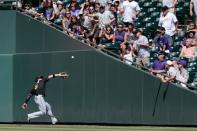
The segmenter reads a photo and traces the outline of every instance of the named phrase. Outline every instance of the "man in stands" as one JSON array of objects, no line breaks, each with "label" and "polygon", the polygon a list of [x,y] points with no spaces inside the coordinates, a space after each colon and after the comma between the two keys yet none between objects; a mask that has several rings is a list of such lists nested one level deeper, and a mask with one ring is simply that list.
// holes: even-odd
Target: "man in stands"
[{"label": "man in stands", "polygon": [[177,74],[176,77],[177,82],[181,84],[181,85],[185,87],[187,85],[185,85],[188,81],[189,77],[189,73],[188,72],[185,68],[187,64],[186,61],[182,60],[181,59],[178,63],[178,69],[179,69]]},{"label": "man in stands", "polygon": [[123,14],[123,24],[124,22],[125,26],[128,26],[129,23],[132,23],[133,24],[136,18],[140,11],[140,9],[139,5],[136,1],[132,0],[125,0],[122,5],[122,11],[121,11]]},{"label": "man in stands", "polygon": [[162,7],[162,11],[159,21],[159,25],[160,27],[164,27],[166,32],[166,34],[170,35],[171,37],[175,37],[174,36],[177,30],[178,22],[178,21],[176,17],[173,13],[169,12],[169,8],[167,6],[163,6],[165,7]]},{"label": "man in stands", "polygon": [[173,41],[171,37],[165,33],[165,28],[164,27],[160,27],[159,31],[158,29],[158,34],[154,39],[153,43],[156,48],[158,48],[159,51],[169,52],[170,48],[170,46],[171,46]]},{"label": "man in stands", "polygon": [[149,66],[150,64],[149,56],[150,58],[149,45],[148,40],[146,36],[142,35],[142,31],[138,29],[136,32],[137,39],[136,44],[137,50],[136,48],[137,52],[137,55],[136,62],[138,65]]},{"label": "man in stands", "polygon": [[177,69],[173,66],[173,62],[169,60],[166,62],[165,68],[167,73],[167,76],[163,78],[165,79],[162,79],[162,81],[163,83],[172,82],[174,81],[177,73]]},{"label": "man in stands", "polygon": [[100,6],[100,12],[95,15],[98,16],[99,20],[99,25],[101,29],[105,28],[106,26],[111,25],[114,21],[115,20],[114,15],[110,12],[112,11],[106,10],[105,11],[105,6]]},{"label": "man in stands", "polygon": [[164,52],[159,52],[157,56],[157,58],[153,63],[150,70],[148,71],[152,72],[150,73],[157,76],[161,78],[161,73],[162,75],[165,71],[165,65],[166,63],[165,56]]}]

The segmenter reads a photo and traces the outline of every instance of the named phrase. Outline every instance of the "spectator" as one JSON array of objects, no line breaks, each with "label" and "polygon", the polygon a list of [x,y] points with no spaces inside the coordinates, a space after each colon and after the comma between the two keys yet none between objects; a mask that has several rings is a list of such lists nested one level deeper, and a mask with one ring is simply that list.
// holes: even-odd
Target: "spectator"
[{"label": "spectator", "polygon": [[191,32],[189,31],[195,32],[195,37],[197,40],[197,30],[195,22],[190,22],[187,28],[187,32]]},{"label": "spectator", "polygon": [[54,9],[53,8],[53,4],[52,0],[46,0],[43,4],[43,15],[45,19],[46,17],[46,20],[51,21],[53,21],[55,16]]},{"label": "spectator", "polygon": [[85,1],[81,6],[80,13],[78,14],[88,14],[89,12],[90,3],[89,0],[85,0]]},{"label": "spectator", "polygon": [[56,19],[55,19],[54,23],[60,25],[61,24],[63,19],[65,15],[66,10],[64,9],[63,4],[61,1],[57,1],[57,10],[55,14]]},{"label": "spectator", "polygon": [[168,7],[170,12],[175,13],[176,9],[177,0],[162,0],[162,5],[163,7],[166,6]]},{"label": "spectator", "polygon": [[137,39],[134,33],[134,25],[132,24],[128,24],[128,26],[126,34],[126,43],[124,48],[127,48],[131,50],[133,57],[135,54],[135,49],[133,48],[135,48],[134,45],[134,44]]},{"label": "spectator", "polygon": [[139,65],[145,66],[149,66],[150,64],[149,56],[150,58],[149,45],[148,40],[146,36],[142,35],[142,31],[141,30],[137,30],[136,33],[137,38],[136,45],[137,54],[136,63]]},{"label": "spectator", "polygon": [[137,38],[136,37],[134,33],[134,25],[130,23],[129,25],[128,23],[128,26],[126,34],[127,44],[129,44],[130,45],[134,43]]},{"label": "spectator", "polygon": [[104,9],[106,8],[103,6],[100,7],[100,12],[95,15],[98,16],[99,20],[99,25],[101,29],[106,27],[107,25],[111,25],[115,19],[114,16],[110,11]]},{"label": "spectator", "polygon": [[187,38],[183,40],[181,44],[181,46],[186,46],[186,41],[189,40],[191,41],[191,45],[193,46],[197,46],[196,39],[194,35],[195,35],[195,32],[193,31],[188,31],[186,35],[188,35],[185,37]]},{"label": "spectator", "polygon": [[[190,16],[194,16],[195,17],[195,23],[197,24],[197,19],[196,16],[197,16],[197,0],[190,0]],[[193,10],[194,10],[194,13],[193,13]],[[195,14],[194,14],[195,13]]]},{"label": "spectator", "polygon": [[70,25],[71,21],[71,14],[68,10],[65,14],[65,15],[62,22],[63,31],[65,31],[67,33],[69,25]]},{"label": "spectator", "polygon": [[173,41],[171,37],[165,33],[165,28],[164,27],[160,27],[159,32],[158,30],[158,34],[154,39],[153,44],[159,51],[163,51],[167,53],[169,53],[170,49],[170,45],[171,46]]},{"label": "spectator", "polygon": [[[70,24],[68,25],[68,33],[71,33],[71,32],[73,33],[73,30],[75,30],[78,27],[79,27],[79,22],[77,21],[77,17],[76,16],[71,16],[71,21],[70,21]],[[75,26],[75,27],[72,27]],[[76,28],[75,28],[76,27]]]},{"label": "spectator", "polygon": [[122,57],[125,53],[125,49],[124,46],[126,42],[126,33],[123,29],[123,24],[121,23],[119,23],[117,27],[117,29],[114,33],[114,41],[113,39],[114,46],[118,48],[119,49],[120,49]]},{"label": "spectator", "polygon": [[125,0],[123,3],[122,8],[123,18],[123,22],[127,27],[129,23],[132,23],[133,24],[136,19],[136,18],[139,13],[140,9],[139,5],[136,1],[132,0]]},{"label": "spectator", "polygon": [[160,27],[164,27],[166,32],[166,34],[171,35],[169,36],[174,37],[175,34],[177,29],[178,23],[178,21],[176,17],[173,13],[169,12],[169,10],[167,6],[163,6],[165,7],[162,7],[162,11],[159,21],[159,25]]},{"label": "spectator", "polygon": [[125,63],[129,65],[132,65],[133,59],[133,53],[131,49],[129,48],[126,49],[126,54],[123,56],[124,60]]},{"label": "spectator", "polygon": [[70,6],[71,16],[78,16],[80,12],[80,11],[76,6],[75,4],[71,4]]},{"label": "spectator", "polygon": [[98,21],[98,17],[96,16],[95,15],[91,21],[90,22],[90,26],[86,29],[88,29],[86,33],[87,33],[86,38],[87,36],[87,40],[93,42],[94,45],[93,46],[97,45],[95,44],[98,43],[99,32],[100,32]]},{"label": "spectator", "polygon": [[169,82],[174,82],[177,72],[177,69],[173,66],[173,62],[169,60],[166,62],[165,68],[167,73],[166,78],[165,76],[162,80],[162,82],[166,83]]},{"label": "spectator", "polygon": [[156,75],[161,78],[163,73],[165,72],[165,65],[166,63],[165,56],[164,52],[159,52],[157,56],[157,58],[153,63],[150,70],[151,74]]},{"label": "spectator", "polygon": [[97,14],[100,10],[100,3],[95,3],[95,11]]},{"label": "spectator", "polygon": [[106,29],[102,29],[100,32],[99,36],[100,40],[100,44],[98,46],[102,48],[104,48],[108,45],[112,43],[114,38],[114,34],[113,29],[109,26],[107,26]]},{"label": "spectator", "polygon": [[185,68],[187,64],[186,61],[182,60],[181,59],[178,63],[178,69],[179,69],[177,74],[176,77],[176,81],[177,79],[178,83],[182,83],[180,84],[185,87],[187,85],[185,85],[188,81],[189,77],[189,73],[188,72]]},{"label": "spectator", "polygon": [[196,47],[192,45],[192,40],[191,39],[187,39],[186,41],[186,45],[182,47],[181,54],[180,52],[180,57],[184,57],[189,59],[195,57],[197,53],[196,51]]},{"label": "spectator", "polygon": [[110,8],[110,10],[113,15],[115,19],[113,23],[113,27],[116,27],[118,23],[118,13],[116,7],[115,9],[115,5],[112,4]]}]

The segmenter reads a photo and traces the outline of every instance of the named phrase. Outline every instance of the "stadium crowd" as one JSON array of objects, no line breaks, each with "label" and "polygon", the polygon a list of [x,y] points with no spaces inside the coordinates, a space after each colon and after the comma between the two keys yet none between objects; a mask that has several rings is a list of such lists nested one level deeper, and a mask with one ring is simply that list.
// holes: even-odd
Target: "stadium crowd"
[{"label": "stadium crowd", "polygon": [[[174,40],[179,31],[178,20],[176,16],[176,6],[178,2],[177,0],[160,0],[162,4],[157,32],[152,40],[146,36],[144,34],[142,29],[136,27],[136,20],[141,12],[141,8],[138,2],[134,0],[60,0],[56,1],[48,0],[44,0],[39,6],[34,4],[24,3],[22,1],[21,7],[27,12],[35,16],[44,18],[47,24],[49,20],[57,25],[62,26],[64,32],[72,37],[102,50],[104,48],[108,50],[116,51],[117,54],[124,58],[125,62],[130,65],[134,62],[139,66],[148,68],[151,74],[158,76],[164,82],[178,82],[185,88],[189,80],[189,73],[186,68],[189,61],[197,57],[197,27],[196,29],[197,19],[191,20],[187,25],[187,30],[185,34],[185,38],[181,41],[178,47],[180,51],[179,57],[172,57],[173,51],[175,49]],[[197,0],[191,0],[188,15],[196,17],[197,15]],[[151,62],[150,56],[152,52],[156,52],[156,56]]]}]

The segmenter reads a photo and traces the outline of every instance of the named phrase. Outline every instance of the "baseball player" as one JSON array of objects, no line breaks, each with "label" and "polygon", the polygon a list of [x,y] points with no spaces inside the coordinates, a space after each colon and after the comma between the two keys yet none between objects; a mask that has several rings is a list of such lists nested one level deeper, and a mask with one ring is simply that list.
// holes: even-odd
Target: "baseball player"
[{"label": "baseball player", "polygon": [[36,82],[35,84],[28,95],[25,101],[22,105],[22,108],[25,109],[27,108],[28,104],[27,104],[29,100],[30,100],[32,96],[34,96],[34,100],[37,105],[38,105],[39,111],[28,114],[27,117],[28,122],[30,122],[30,119],[36,118],[41,116],[44,115],[49,115],[51,118],[52,124],[56,124],[58,120],[57,119],[53,114],[51,108],[50,104],[45,101],[44,96],[45,98],[45,94],[46,86],[47,82],[53,78],[57,77],[66,78],[69,76],[68,74],[64,72],[59,72],[61,73],[53,74],[49,75],[48,77],[40,76],[36,77],[35,82]]}]

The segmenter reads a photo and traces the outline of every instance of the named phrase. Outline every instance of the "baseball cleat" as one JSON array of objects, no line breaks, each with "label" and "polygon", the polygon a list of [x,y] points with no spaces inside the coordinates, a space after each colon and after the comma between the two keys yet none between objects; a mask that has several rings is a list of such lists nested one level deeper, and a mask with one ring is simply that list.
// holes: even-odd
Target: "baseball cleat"
[{"label": "baseball cleat", "polygon": [[52,118],[52,123],[53,125],[57,123],[58,122],[57,118],[53,117],[55,118]]},{"label": "baseball cleat", "polygon": [[28,115],[27,118],[27,122],[30,123],[30,119]]}]

